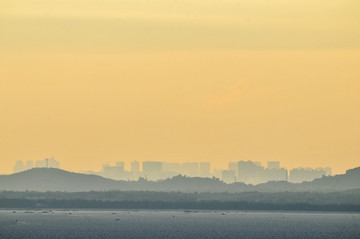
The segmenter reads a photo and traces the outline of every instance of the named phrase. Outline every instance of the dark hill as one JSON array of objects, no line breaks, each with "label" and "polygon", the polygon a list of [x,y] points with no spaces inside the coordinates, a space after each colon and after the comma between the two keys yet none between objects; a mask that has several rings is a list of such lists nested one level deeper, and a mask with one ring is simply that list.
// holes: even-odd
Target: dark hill
[{"label": "dark hill", "polygon": [[169,179],[153,182],[144,180],[132,181],[118,181],[104,178],[99,176],[68,172],[63,170],[51,168],[36,168],[10,175],[4,175],[0,176],[0,190],[15,191],[63,191],[74,192],[119,190],[124,191],[164,191],[199,192],[244,192],[248,191],[269,192],[299,192],[303,191],[332,192],[356,189],[360,189],[360,167],[347,170],[346,174],[324,177],[310,182],[306,182],[299,184],[295,184],[284,181],[272,181],[267,183],[256,185],[247,185],[243,183],[239,183],[227,184],[217,179],[207,178],[193,178],[181,176],[177,176]]},{"label": "dark hill", "polygon": [[6,175],[0,176],[0,190],[6,190],[23,191],[27,190],[32,191],[83,191],[98,190],[115,189],[118,187],[118,183],[113,180],[94,175],[87,175],[78,173],[74,173],[58,169],[52,168],[33,168],[33,169],[10,175]]}]

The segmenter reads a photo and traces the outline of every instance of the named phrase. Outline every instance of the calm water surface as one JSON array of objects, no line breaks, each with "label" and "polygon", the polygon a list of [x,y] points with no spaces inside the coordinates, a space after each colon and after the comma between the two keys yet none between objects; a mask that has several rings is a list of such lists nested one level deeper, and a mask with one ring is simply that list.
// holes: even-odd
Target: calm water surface
[{"label": "calm water surface", "polygon": [[200,211],[59,211],[55,210],[37,211],[30,211],[18,210],[14,211],[2,210],[0,214],[0,238],[360,238],[360,213],[337,213],[283,212]]}]

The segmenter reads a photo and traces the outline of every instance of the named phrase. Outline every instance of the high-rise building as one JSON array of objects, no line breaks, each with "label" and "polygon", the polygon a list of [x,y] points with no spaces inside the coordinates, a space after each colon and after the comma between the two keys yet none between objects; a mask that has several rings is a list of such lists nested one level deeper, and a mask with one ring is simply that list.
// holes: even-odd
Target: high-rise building
[{"label": "high-rise building", "polygon": [[257,166],[262,167],[262,165],[260,161],[251,161]]},{"label": "high-rise building", "polygon": [[267,169],[280,169],[280,162],[278,161],[268,161],[267,164]]},{"label": "high-rise building", "polygon": [[122,168],[123,171],[125,168],[125,163],[121,161],[117,161],[116,163],[115,161],[115,166],[119,168]]},{"label": "high-rise building", "polygon": [[238,164],[238,180],[239,182],[243,182],[249,184],[255,184],[262,183],[263,181],[262,177],[264,173],[264,169],[259,162],[247,161],[239,161]]},{"label": "high-rise building", "polygon": [[54,157],[50,157],[52,158],[47,158],[43,160],[39,160],[35,162],[35,167],[39,167],[42,168],[46,167],[51,168],[60,168],[60,164],[56,159],[55,161]]},{"label": "high-rise building", "polygon": [[236,174],[234,170],[222,170],[222,181],[226,182],[227,183],[232,183],[236,181]]},{"label": "high-rise building", "polygon": [[228,170],[231,170],[235,172],[235,175],[237,178],[238,174],[238,162],[229,162],[228,165]]},{"label": "high-rise building", "polygon": [[118,180],[119,179],[123,179],[124,175],[124,162],[119,162],[119,161],[115,163],[115,166],[111,166],[109,163],[103,164],[103,168],[101,173],[99,174],[104,177]]},{"label": "high-rise building", "polygon": [[264,182],[273,181],[287,181],[288,179],[288,172],[286,169],[282,168],[280,168],[280,162],[278,161],[268,161],[267,163],[267,167],[264,171],[264,173],[262,177],[262,181]]},{"label": "high-rise building", "polygon": [[27,170],[33,168],[33,161],[28,160],[27,162],[26,160],[25,166],[25,170]]},{"label": "high-rise building", "polygon": [[289,181],[295,183],[300,183],[306,181],[312,181],[317,178],[320,178],[327,175],[327,173],[326,171],[321,169],[303,168],[295,168],[291,170],[290,169]]},{"label": "high-rise building", "polygon": [[272,168],[270,169],[268,168],[264,170],[264,174],[262,178],[263,180],[263,182],[274,181],[287,181],[288,179],[288,172],[286,169],[282,168]]},{"label": "high-rise building", "polygon": [[203,177],[210,177],[210,162],[200,162],[199,165],[199,171],[200,175],[198,176]]},{"label": "high-rise building", "polygon": [[52,157],[48,159],[48,165],[46,165],[50,168],[60,168],[60,164],[56,159],[55,161],[54,157]]},{"label": "high-rise building", "polygon": [[162,165],[162,171],[168,173],[175,175],[183,174],[182,173],[182,164],[173,162],[163,162]]},{"label": "high-rise building", "polygon": [[320,168],[316,168],[316,170],[320,170],[321,172],[321,170],[325,172],[325,176],[330,176],[332,172],[332,169],[329,167],[318,167]]},{"label": "high-rise building", "polygon": [[45,160],[39,160],[35,161],[35,167],[38,168],[45,168],[47,164],[46,162],[46,158]]},{"label": "high-rise building", "polygon": [[222,169],[215,168],[214,170],[213,168],[212,176],[218,179],[221,179],[222,177]]},{"label": "high-rise building", "polygon": [[199,176],[199,164],[195,162],[186,162],[182,164],[182,174],[186,176],[192,177],[196,177]]},{"label": "high-rise building", "polygon": [[[35,167],[43,167],[58,168],[60,167],[60,163],[57,161],[53,158],[53,157],[49,159],[39,160],[35,162]],[[13,168],[14,173],[20,172],[23,171],[28,170],[34,167],[34,162],[30,160],[29,160],[24,163],[22,160],[16,162]]]},{"label": "high-rise building", "polygon": [[233,170],[233,171],[237,172],[238,167],[238,163],[236,162],[229,162],[228,164],[228,168],[229,170]]},{"label": "high-rise building", "polygon": [[18,162],[17,160],[13,168],[13,172],[16,173],[20,172],[25,170],[24,167],[25,169],[23,161],[19,160]]},{"label": "high-rise building", "polygon": [[131,164],[131,172],[135,173],[139,173],[140,171],[140,163],[137,161],[132,161]]},{"label": "high-rise building", "polygon": [[162,178],[162,162],[152,161],[147,161],[143,162],[143,173],[146,178],[150,180],[157,180],[161,178]]}]

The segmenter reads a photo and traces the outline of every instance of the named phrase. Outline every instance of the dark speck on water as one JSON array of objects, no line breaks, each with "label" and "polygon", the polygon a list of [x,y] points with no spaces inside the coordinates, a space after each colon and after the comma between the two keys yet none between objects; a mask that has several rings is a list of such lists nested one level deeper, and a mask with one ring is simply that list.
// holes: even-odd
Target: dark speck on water
[{"label": "dark speck on water", "polygon": [[25,238],[29,239],[46,238],[134,238],[138,239],[147,238],[182,238],[187,239],[210,238],[225,238],[229,239],[236,238],[280,238],[313,238],[356,239],[360,238],[360,213],[306,212],[253,212],[225,211],[172,211],[168,210],[160,211],[151,210],[137,211],[116,211],[116,218],[108,211],[79,211],[73,212],[71,217],[66,217],[67,214],[57,213],[53,214],[47,213],[31,213],[27,212],[14,214],[9,210],[0,210],[0,238]]}]

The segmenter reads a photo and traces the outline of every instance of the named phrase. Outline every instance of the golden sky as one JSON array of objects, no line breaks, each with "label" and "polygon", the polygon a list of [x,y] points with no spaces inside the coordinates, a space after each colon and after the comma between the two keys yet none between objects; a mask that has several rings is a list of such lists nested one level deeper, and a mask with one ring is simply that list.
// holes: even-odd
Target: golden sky
[{"label": "golden sky", "polygon": [[16,160],[38,160],[53,156],[61,162],[62,168],[70,170],[100,170],[102,163],[119,161],[146,160],[173,161],[211,161],[213,168],[226,167],[228,161],[249,160],[263,161],[278,160],[287,168],[306,166],[314,167],[330,166],[336,174],[360,165],[360,2],[356,0],[273,0],[184,0],[180,1],[158,0],[0,0],[0,173],[10,173]]}]

